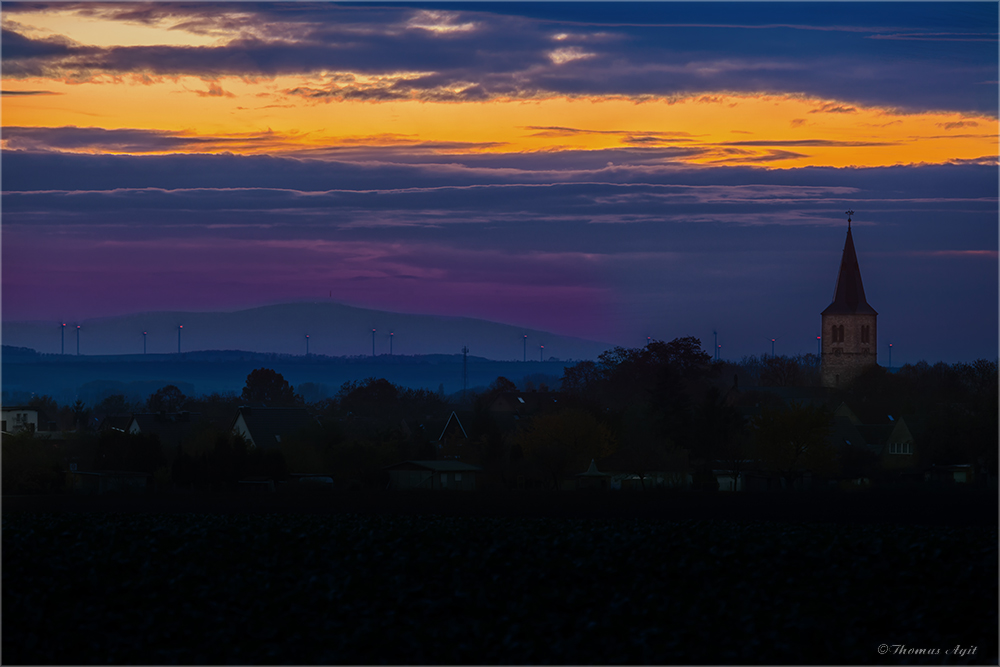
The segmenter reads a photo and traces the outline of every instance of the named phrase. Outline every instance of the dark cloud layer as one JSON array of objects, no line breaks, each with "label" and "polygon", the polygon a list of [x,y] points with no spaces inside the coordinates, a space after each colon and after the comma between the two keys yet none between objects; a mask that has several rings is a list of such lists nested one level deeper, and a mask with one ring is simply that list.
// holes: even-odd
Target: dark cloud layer
[{"label": "dark cloud layer", "polygon": [[[289,89],[288,94],[315,100],[475,100],[555,94],[586,95],[674,96],[709,91],[792,93],[912,110],[940,109],[997,114],[997,6],[992,3],[915,3],[888,8],[869,4],[722,4],[642,3],[641,11],[615,3],[557,3],[545,9],[523,4],[447,4],[439,7],[312,4],[159,4],[153,5],[81,5],[77,11],[135,22],[167,21],[177,29],[224,38],[223,45],[195,47],[162,46],[94,47],[55,37],[33,40],[13,30],[4,30],[2,50],[5,76],[55,76],[81,80],[101,74],[139,73],[156,75],[267,76],[329,72],[387,75],[402,71],[419,73],[414,77],[359,81],[337,77],[325,85]],[[851,113],[851,105],[834,104],[823,112]],[[26,7],[8,5],[13,13]]]},{"label": "dark cloud layer", "polygon": [[[880,340],[895,341],[894,360],[955,360],[995,355],[997,335],[997,167],[976,164],[862,169],[817,168],[766,170],[745,167],[697,169],[649,163],[642,150],[609,152],[623,165],[607,168],[607,156],[463,155],[412,156],[410,164],[370,161],[364,163],[227,155],[98,156],[4,150],[3,289],[5,318],[63,317],[167,308],[224,308],[257,302],[327,296],[387,309],[476,316],[625,344],[638,344],[647,336],[709,335],[714,327],[722,331],[727,356],[765,352],[762,341],[781,336],[784,352],[810,352],[819,313],[831,298],[848,209],[855,209],[855,234],[869,299],[880,312]],[[954,345],[953,327],[962,327],[962,345]]]}]

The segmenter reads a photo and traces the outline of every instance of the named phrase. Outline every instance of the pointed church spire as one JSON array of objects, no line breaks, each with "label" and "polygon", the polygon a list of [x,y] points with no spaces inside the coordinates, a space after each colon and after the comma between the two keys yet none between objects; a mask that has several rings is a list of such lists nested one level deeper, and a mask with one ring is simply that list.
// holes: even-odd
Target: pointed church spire
[{"label": "pointed church spire", "polygon": [[850,226],[850,216],[854,212],[849,210],[849,225],[833,302],[821,314],[853,314],[857,313],[878,314],[866,301],[862,280]]}]

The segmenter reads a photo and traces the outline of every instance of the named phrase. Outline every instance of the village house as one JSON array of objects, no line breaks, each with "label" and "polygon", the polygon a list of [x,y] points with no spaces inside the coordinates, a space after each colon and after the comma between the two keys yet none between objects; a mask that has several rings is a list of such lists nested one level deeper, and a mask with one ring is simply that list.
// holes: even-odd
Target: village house
[{"label": "village house", "polygon": [[38,431],[38,412],[36,409],[24,406],[3,406],[0,429],[4,433],[9,433],[11,434],[26,431],[32,433]]},{"label": "village house", "polygon": [[278,448],[283,438],[287,438],[318,422],[304,407],[263,408],[242,406],[238,409],[231,426],[231,431],[235,434],[243,437],[252,448]]},{"label": "village house", "polygon": [[[133,434],[156,435],[162,445],[176,450],[193,432],[199,421],[200,413],[194,413],[184,411],[175,413],[160,412],[154,413],[135,413],[128,422],[127,432]],[[109,422],[109,430],[114,428]]]},{"label": "village house", "polygon": [[441,460],[435,461],[417,460],[401,462],[385,468],[389,474],[389,488],[399,490],[405,489],[452,490],[470,491],[477,489],[477,480],[483,469],[481,467],[453,460]]}]

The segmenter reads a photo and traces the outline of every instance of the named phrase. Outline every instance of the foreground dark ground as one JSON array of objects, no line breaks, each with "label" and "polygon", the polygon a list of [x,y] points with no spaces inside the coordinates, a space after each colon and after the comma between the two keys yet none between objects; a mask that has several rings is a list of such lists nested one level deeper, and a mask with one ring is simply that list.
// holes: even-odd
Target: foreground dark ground
[{"label": "foreground dark ground", "polygon": [[[452,495],[154,496],[139,498],[5,497],[3,501],[3,663],[745,663],[882,664],[997,663],[997,510],[995,493],[909,493],[713,495],[563,494]],[[936,655],[895,653],[894,645],[941,651]],[[957,645],[977,652],[960,657],[944,654]]]}]

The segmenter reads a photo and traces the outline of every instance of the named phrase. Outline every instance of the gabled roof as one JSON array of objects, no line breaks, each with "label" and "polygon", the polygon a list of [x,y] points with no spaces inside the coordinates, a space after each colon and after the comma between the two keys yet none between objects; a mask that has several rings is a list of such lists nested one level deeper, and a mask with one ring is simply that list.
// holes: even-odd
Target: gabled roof
[{"label": "gabled roof", "polygon": [[578,477],[605,477],[610,476],[610,473],[603,473],[597,470],[596,464],[593,458],[588,469],[588,470],[582,473],[577,474]]},{"label": "gabled roof", "polygon": [[409,460],[386,467],[385,470],[402,469],[420,469],[438,472],[471,472],[482,471],[481,467],[453,460]]},{"label": "gabled roof", "polygon": [[851,230],[849,225],[840,268],[833,302],[822,312],[823,315],[838,314],[878,314],[866,301],[862,280]]},{"label": "gabled roof", "polygon": [[270,446],[278,446],[282,438],[292,435],[317,422],[304,407],[280,408],[254,408],[243,406],[238,409],[232,425],[233,429],[241,414],[248,430],[249,435],[254,444],[261,447]]},{"label": "gabled roof", "polygon": [[457,424],[464,438],[468,439],[468,436],[462,424],[455,411],[452,411],[437,441],[443,441],[447,432],[453,421]]}]

